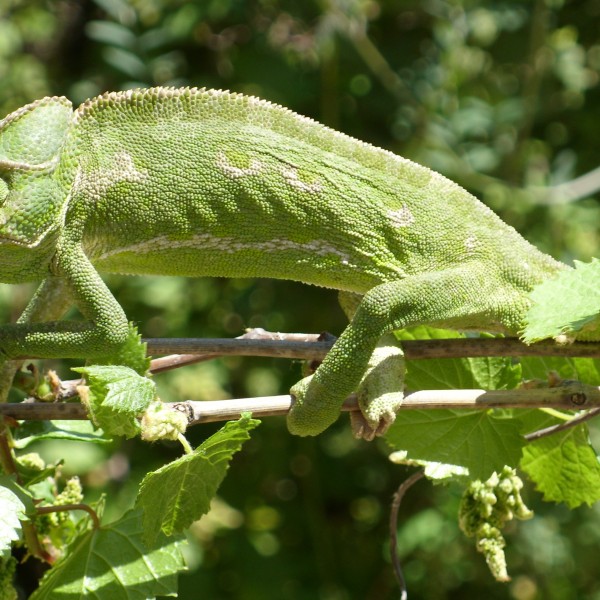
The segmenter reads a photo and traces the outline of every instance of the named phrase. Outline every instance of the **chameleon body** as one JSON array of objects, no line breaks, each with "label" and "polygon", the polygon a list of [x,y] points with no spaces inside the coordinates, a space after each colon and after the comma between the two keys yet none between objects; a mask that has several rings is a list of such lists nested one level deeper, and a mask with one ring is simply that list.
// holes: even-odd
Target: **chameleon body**
[{"label": "chameleon body", "polygon": [[16,111],[0,122],[0,280],[10,283],[44,279],[39,296],[55,277],[65,281],[84,322],[20,323],[0,327],[0,350],[5,357],[91,357],[103,355],[122,344],[128,329],[125,315],[97,272],[194,276],[267,277],[293,280],[340,290],[351,321],[315,374],[291,388],[295,401],[287,421],[292,433],[315,435],[335,421],[345,396],[358,390],[363,416],[355,426],[359,434],[368,438],[383,432],[392,421],[402,398],[403,359],[388,332],[416,324],[516,333],[528,306],[527,293],[538,283],[566,267],[536,249],[469,193],[444,177],[420,165],[337,132],[289,110],[253,97],[216,90],[156,88],[107,94],[88,101],[74,111],[67,98],[45,98]]}]

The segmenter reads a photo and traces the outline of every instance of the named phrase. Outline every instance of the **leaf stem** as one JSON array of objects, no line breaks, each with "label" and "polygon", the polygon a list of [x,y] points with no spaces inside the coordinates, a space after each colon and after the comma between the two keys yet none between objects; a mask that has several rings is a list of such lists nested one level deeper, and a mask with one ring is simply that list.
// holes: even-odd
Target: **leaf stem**
[{"label": "leaf stem", "polygon": [[193,449],[185,437],[182,433],[178,433],[178,440],[182,445],[186,454],[191,454],[193,453]]},{"label": "leaf stem", "polygon": [[92,519],[94,530],[100,529],[101,525],[98,515],[91,506],[81,503],[76,503],[74,504],[70,504],[51,506],[36,507],[36,513],[39,515],[47,514],[57,512],[62,512],[76,510],[82,510],[88,513]]},{"label": "leaf stem", "polygon": [[564,413],[555,409],[548,407],[544,407],[539,410],[549,415],[564,421],[568,421],[572,419],[572,415],[570,414]]},{"label": "leaf stem", "polygon": [[582,413],[565,422],[539,430],[535,431],[524,436],[526,440],[530,442],[545,437],[552,435],[559,432],[576,426],[599,415],[600,415],[600,408],[595,408]]}]

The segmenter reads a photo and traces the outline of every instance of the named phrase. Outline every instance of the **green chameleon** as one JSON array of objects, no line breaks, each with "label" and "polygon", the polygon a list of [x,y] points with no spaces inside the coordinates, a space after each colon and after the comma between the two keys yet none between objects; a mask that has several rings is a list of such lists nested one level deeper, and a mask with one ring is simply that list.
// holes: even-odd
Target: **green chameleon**
[{"label": "green chameleon", "polygon": [[[264,277],[294,280],[338,290],[350,322],[316,372],[291,388],[294,403],[287,419],[291,433],[315,436],[336,420],[345,397],[356,390],[361,410],[353,425],[356,435],[369,439],[386,431],[402,401],[403,357],[390,331],[420,324],[458,329],[518,333],[529,304],[527,296],[532,287],[566,267],[536,249],[464,189],[425,167],[337,132],[282,107],[251,97],[217,90],[154,88],[105,94],[88,101],[75,110],[65,97],[47,97],[17,110],[0,122],[0,280],[9,284],[44,280],[25,314],[30,318],[0,328],[0,355],[5,359],[26,356],[92,358],[120,348],[128,333],[127,317],[97,272],[193,276]],[[35,322],[36,309],[49,300],[60,281],[85,320]]]}]

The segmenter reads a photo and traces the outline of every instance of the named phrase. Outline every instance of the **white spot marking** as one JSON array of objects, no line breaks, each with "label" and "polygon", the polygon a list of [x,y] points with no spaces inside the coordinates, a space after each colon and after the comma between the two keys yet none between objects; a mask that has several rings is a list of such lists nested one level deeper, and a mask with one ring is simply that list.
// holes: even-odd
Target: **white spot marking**
[{"label": "white spot marking", "polygon": [[113,186],[121,182],[142,182],[148,179],[148,173],[146,169],[140,170],[136,169],[132,158],[128,153],[123,151],[114,156],[110,167],[93,170],[87,173],[79,166],[75,177],[74,186],[75,193],[82,193],[86,194],[93,200],[98,201],[104,196],[105,192]]},{"label": "white spot marking", "polygon": [[322,190],[322,186],[320,182],[316,181],[309,184],[301,180],[298,175],[297,169],[293,168],[283,168],[282,174],[286,182],[293,187],[306,192],[313,193],[317,193]]},{"label": "white spot marking", "polygon": [[407,227],[411,225],[415,222],[415,218],[406,204],[403,204],[401,208],[397,210],[389,211],[387,215],[391,221],[393,226],[398,228],[403,227]]},{"label": "white spot marking", "polygon": [[465,241],[464,245],[467,253],[469,255],[473,254],[473,253],[479,245],[479,243],[475,235],[470,235]]},{"label": "white spot marking", "polygon": [[219,152],[217,159],[217,167],[221,169],[225,174],[227,176],[234,179],[250,175],[256,175],[260,173],[263,167],[262,163],[256,159],[253,158],[250,163],[250,166],[246,168],[242,168],[231,165],[224,152]]},{"label": "white spot marking", "polygon": [[284,239],[274,239],[262,242],[247,242],[231,237],[220,237],[209,234],[197,234],[190,238],[181,240],[173,239],[167,236],[161,236],[139,243],[112,249],[98,256],[95,260],[105,260],[125,252],[144,253],[158,253],[164,250],[184,248],[193,248],[203,251],[215,250],[231,254],[251,250],[279,253],[286,250],[299,252],[309,255],[327,256],[331,255],[339,257],[341,265],[349,266],[350,256],[323,240],[313,240],[309,242],[296,242]]}]

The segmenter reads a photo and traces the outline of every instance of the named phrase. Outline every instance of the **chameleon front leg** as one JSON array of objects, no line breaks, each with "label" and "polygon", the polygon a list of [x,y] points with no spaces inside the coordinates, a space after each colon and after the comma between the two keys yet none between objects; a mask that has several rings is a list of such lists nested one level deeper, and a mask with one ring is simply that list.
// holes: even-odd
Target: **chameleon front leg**
[{"label": "chameleon front leg", "polygon": [[[292,433],[300,435],[317,435],[336,420],[344,399],[355,390],[359,390],[364,380],[366,386],[361,403],[365,426],[361,436],[368,439],[385,431],[393,421],[403,389],[403,376],[401,363],[396,356],[392,358],[391,379],[389,373],[374,379],[375,385],[370,387],[373,392],[383,391],[383,396],[370,397],[368,379],[376,374],[374,370],[384,369],[388,354],[384,349],[378,360],[377,351],[390,345],[382,336],[391,331],[419,324],[447,322],[470,315],[477,317],[468,299],[478,297],[478,313],[482,312],[481,299],[485,293],[485,272],[472,263],[464,267],[433,273],[427,273],[380,285],[368,291],[361,301],[351,321],[314,374],[300,381],[289,391],[295,400],[288,416],[288,428]],[[390,389],[390,380],[397,379],[395,392]],[[487,310],[493,311],[491,302]]]},{"label": "chameleon front leg", "polygon": [[[50,276],[40,285],[24,311],[18,319],[18,323],[25,324],[40,321],[47,321],[60,318],[73,302],[65,280]],[[4,361],[0,360],[0,402],[6,402],[9,391],[15,374],[21,366],[22,361],[4,359]]]},{"label": "chameleon front leg", "polygon": [[[123,311],[83,252],[78,246],[57,253],[53,276],[44,282],[23,316],[17,323],[0,327],[0,356],[7,358],[33,357],[48,358],[84,358],[106,355],[124,343],[128,333],[127,319]],[[45,296],[54,284],[50,282],[58,278],[68,289],[69,295],[84,317],[84,321],[60,321],[36,322],[45,316],[40,301],[53,301]]]}]

